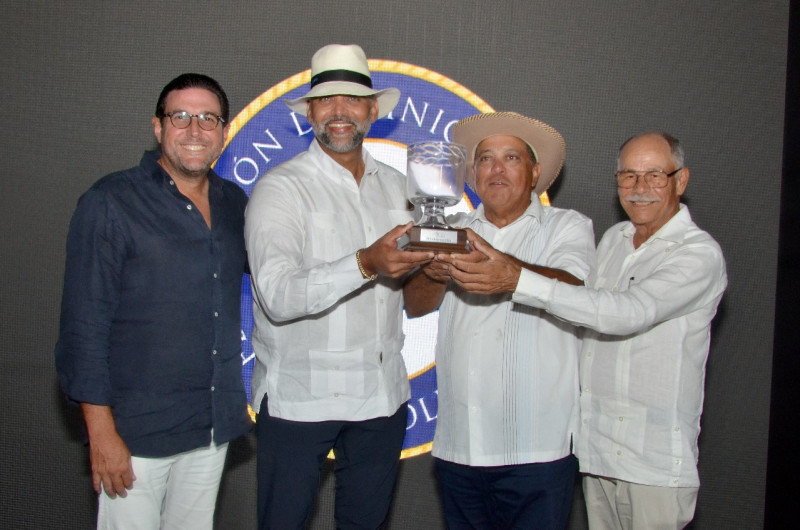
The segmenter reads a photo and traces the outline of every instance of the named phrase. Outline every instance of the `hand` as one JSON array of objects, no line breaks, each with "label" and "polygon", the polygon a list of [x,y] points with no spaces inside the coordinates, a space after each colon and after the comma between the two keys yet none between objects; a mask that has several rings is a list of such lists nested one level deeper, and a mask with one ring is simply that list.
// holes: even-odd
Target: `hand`
[{"label": "hand", "polygon": [[414,223],[410,222],[405,225],[398,225],[368,247],[362,250],[359,255],[362,265],[368,274],[377,274],[394,278],[401,277],[410,271],[431,261],[434,256],[434,252],[404,251],[397,249],[397,240],[412,227]]},{"label": "hand", "polygon": [[132,488],[135,477],[131,463],[131,455],[126,445],[115,432],[114,436],[102,441],[90,441],[90,459],[91,463],[93,488],[97,493],[101,493],[101,487],[112,500],[118,495],[124,498],[127,494],[127,490]]},{"label": "hand", "polygon": [[514,258],[496,250],[484,240],[467,227],[467,235],[472,251],[467,254],[452,254],[444,256],[437,256],[437,260],[441,260],[449,263],[450,276],[457,285],[466,291],[479,294],[488,294],[513,292],[516,288],[522,268],[519,262]]},{"label": "hand", "polygon": [[450,274],[450,267],[448,263],[442,259],[438,258],[439,254],[437,254],[437,258],[421,267],[422,272],[430,279],[439,283],[446,283],[451,279]]},{"label": "hand", "polygon": [[104,490],[109,497],[113,499],[117,496],[126,497],[128,489],[131,489],[136,478],[132,469],[131,454],[126,445],[116,430],[109,407],[81,403],[89,434],[89,446],[93,488],[99,494]]}]

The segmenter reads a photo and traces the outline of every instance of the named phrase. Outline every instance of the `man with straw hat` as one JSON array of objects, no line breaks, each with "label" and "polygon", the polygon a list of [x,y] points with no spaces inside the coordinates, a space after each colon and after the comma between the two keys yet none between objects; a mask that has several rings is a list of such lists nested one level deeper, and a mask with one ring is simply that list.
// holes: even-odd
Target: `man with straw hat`
[{"label": "man with straw hat", "polygon": [[303,97],[285,102],[295,113],[305,114],[316,135],[308,150],[265,174],[255,186],[246,212],[245,235],[250,265],[254,305],[253,345],[256,357],[252,383],[258,440],[258,519],[260,528],[304,528],[318,488],[320,467],[331,449],[335,456],[336,503],[335,514],[337,528],[376,528],[383,523],[390,506],[407,419],[408,379],[402,356],[403,276],[433,258],[431,253],[398,251],[395,241],[412,226],[403,174],[373,159],[361,144],[372,122],[389,114],[401,96],[397,88],[373,89],[365,53],[357,45],[327,45],[312,57],[310,91]]},{"label": "man with straw hat", "polygon": [[571,451],[573,436],[578,427],[578,355],[580,344],[576,329],[542,311],[516,303],[512,298],[521,273],[530,270],[580,286],[592,271],[594,262],[594,239],[591,220],[574,211],[542,206],[538,198],[557,178],[565,157],[565,144],[559,132],[543,122],[511,112],[479,114],[460,121],[453,127],[453,140],[466,146],[470,163],[468,182],[482,200],[477,210],[457,215],[450,223],[465,228],[473,251],[460,255],[440,254],[409,281],[406,300],[408,315],[426,314],[441,304],[436,358],[439,402],[433,452],[443,495],[445,514],[450,528],[561,528],[566,527],[578,465]]}]

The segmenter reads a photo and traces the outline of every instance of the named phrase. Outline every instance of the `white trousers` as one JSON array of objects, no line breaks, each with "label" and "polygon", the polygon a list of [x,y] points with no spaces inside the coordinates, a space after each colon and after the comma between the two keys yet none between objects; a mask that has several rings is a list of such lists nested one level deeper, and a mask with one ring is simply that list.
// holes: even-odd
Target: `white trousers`
[{"label": "white trousers", "polygon": [[678,530],[684,528],[693,519],[698,491],[697,487],[664,487],[641,485],[620,480],[590,475],[585,475],[582,482],[590,530],[637,530],[641,529],[654,530]]},{"label": "white trousers", "polygon": [[180,529],[201,530],[212,530],[217,494],[227,453],[228,443],[218,446],[212,443],[210,447],[197,449],[169,457],[159,458],[132,457],[132,466],[136,479],[125,497],[110,498],[102,491],[99,496],[97,530],[176,530]]}]

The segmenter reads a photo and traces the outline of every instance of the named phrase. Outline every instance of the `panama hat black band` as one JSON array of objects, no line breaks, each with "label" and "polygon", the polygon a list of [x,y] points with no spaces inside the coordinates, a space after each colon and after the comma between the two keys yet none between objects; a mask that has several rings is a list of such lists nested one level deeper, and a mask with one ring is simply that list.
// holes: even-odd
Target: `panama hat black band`
[{"label": "panama hat black band", "polygon": [[327,70],[329,71],[321,72],[313,77],[310,82],[310,89],[321,83],[333,81],[342,81],[351,82],[363,85],[369,88],[372,88],[371,77],[349,70]]}]

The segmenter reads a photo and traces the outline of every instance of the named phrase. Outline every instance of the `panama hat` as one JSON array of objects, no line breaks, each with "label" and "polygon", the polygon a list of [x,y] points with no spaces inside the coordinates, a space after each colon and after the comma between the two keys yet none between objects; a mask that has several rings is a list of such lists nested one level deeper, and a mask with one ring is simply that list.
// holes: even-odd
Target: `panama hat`
[{"label": "panama hat", "polygon": [[493,135],[508,135],[518,137],[531,148],[541,168],[539,179],[533,191],[538,195],[547,190],[556,179],[564,163],[566,146],[561,134],[548,124],[522,115],[515,112],[494,112],[474,115],[463,119],[454,125],[452,131],[452,140],[467,147],[468,158],[468,184],[475,190],[475,180],[473,165],[476,150],[481,141]]},{"label": "panama hat", "polygon": [[379,106],[378,119],[386,116],[398,103],[400,96],[400,91],[396,88],[390,88],[374,91],[365,53],[359,45],[349,45],[331,44],[320,49],[312,56],[310,90],[302,97],[291,100],[284,100],[291,110],[305,116],[307,112],[307,100],[314,98],[336,95],[371,96],[376,96]]}]

